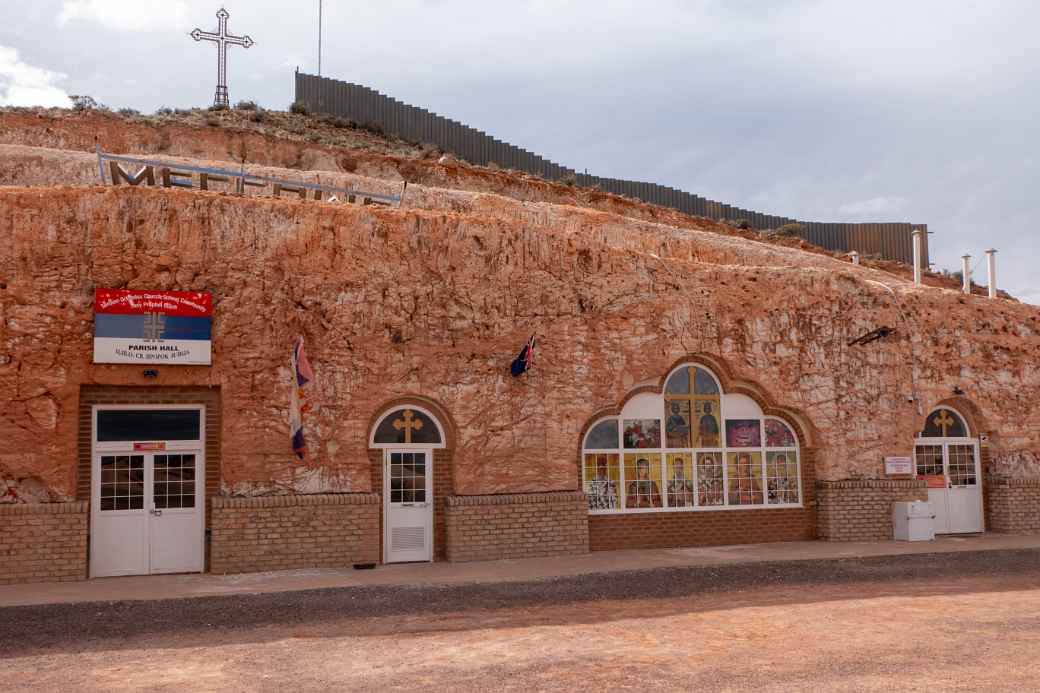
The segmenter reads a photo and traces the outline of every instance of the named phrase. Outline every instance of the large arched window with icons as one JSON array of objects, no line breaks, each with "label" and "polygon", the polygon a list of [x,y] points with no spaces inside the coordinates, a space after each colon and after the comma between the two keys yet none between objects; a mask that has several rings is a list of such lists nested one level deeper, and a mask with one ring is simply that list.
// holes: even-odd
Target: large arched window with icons
[{"label": "large arched window with icons", "polygon": [[582,480],[591,513],[614,513],[716,510],[801,505],[800,458],[797,439],[790,425],[779,418],[765,415],[754,400],[740,393],[725,394],[716,376],[706,367],[686,363],[669,373],[663,394],[649,393],[636,395],[625,404],[620,415],[602,418],[589,427],[582,445]]}]

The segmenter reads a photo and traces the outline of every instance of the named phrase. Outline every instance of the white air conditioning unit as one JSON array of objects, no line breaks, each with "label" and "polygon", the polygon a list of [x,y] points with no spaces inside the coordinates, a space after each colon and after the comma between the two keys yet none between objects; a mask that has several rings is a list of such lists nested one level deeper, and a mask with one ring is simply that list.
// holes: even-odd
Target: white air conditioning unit
[{"label": "white air conditioning unit", "polygon": [[935,515],[929,502],[919,501],[911,502],[897,502],[893,504],[892,516],[894,533],[894,539],[898,541],[930,541],[935,539],[934,523]]}]

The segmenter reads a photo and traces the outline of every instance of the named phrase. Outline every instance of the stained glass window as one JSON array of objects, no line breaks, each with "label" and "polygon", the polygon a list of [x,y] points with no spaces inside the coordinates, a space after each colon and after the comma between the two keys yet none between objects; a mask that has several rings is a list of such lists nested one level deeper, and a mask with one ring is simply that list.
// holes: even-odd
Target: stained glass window
[{"label": "stained glass window", "polygon": [[661,487],[661,456],[656,454],[628,453],[624,455],[625,491],[625,505],[626,509],[641,508],[662,508]]},{"label": "stained glass window", "polygon": [[763,503],[762,484],[761,454],[757,452],[737,452],[728,454],[727,472],[728,476],[728,499],[729,505],[754,505]]},{"label": "stained glass window", "polygon": [[585,448],[590,450],[615,449],[618,447],[618,423],[617,419],[607,419],[596,424],[589,432],[586,437]]},{"label": "stained glass window", "polygon": [[720,406],[718,398],[699,398],[694,401],[694,417],[696,421],[696,438],[697,446],[707,448],[721,447]]},{"label": "stained glass window", "polygon": [[652,448],[661,448],[660,421],[657,419],[625,419],[624,424],[624,448],[629,449]]},{"label": "stained glass window", "polygon": [[616,510],[620,508],[620,485],[619,456],[615,454],[586,454],[584,458],[583,472],[584,482],[584,490],[587,496],[590,510]]},{"label": "stained glass window", "polygon": [[[613,417],[597,422],[585,436],[582,459],[582,482],[592,513],[691,511],[721,507],[796,506],[802,502],[798,440],[791,426],[778,418],[754,414],[756,405],[745,398],[726,398],[712,373],[696,365],[680,366],[668,378],[657,405],[645,399],[632,406],[633,417]],[[660,418],[645,418],[646,406],[659,407]],[[738,418],[726,420],[724,407],[732,406]]]},{"label": "stained glass window", "polygon": [[722,452],[711,452],[707,453],[698,453],[697,461],[698,506],[716,506],[725,504],[724,487],[724,475],[722,457]]},{"label": "stained glass window", "polygon": [[726,437],[727,447],[740,448],[744,448],[761,447],[760,419],[738,419],[738,420],[726,420]]},{"label": "stained glass window", "polygon": [[700,395],[720,395],[718,386],[714,378],[705,370],[698,368],[695,371],[695,394]]},{"label": "stained glass window", "polygon": [[668,394],[690,394],[690,388],[689,369],[684,367],[677,370],[668,380],[665,391]]},{"label": "stained glass window", "polygon": [[692,455],[688,453],[680,453],[667,455],[667,471],[666,494],[668,507],[675,508],[687,507],[691,508],[695,506],[696,493],[694,487],[694,475],[692,459]]},{"label": "stained glass window", "polygon": [[774,419],[765,419],[764,424],[767,447],[796,447],[796,441],[792,431],[785,424],[778,420]]},{"label": "stained glass window", "polygon": [[969,436],[968,429],[964,421],[959,414],[948,408],[938,408],[927,417],[921,437],[928,437],[961,438]]},{"label": "stained glass window", "polygon": [[691,401],[685,398],[666,399],[665,433],[666,447],[673,448],[688,448],[691,444]]},{"label": "stained glass window", "polygon": [[406,408],[392,412],[383,418],[377,427],[374,436],[374,444],[419,444],[436,445],[442,442],[440,433],[436,423],[429,416],[415,409]]},{"label": "stained glass window", "polygon": [[795,452],[777,451],[766,452],[767,486],[767,501],[771,504],[798,503],[799,495],[799,480],[797,456]]}]

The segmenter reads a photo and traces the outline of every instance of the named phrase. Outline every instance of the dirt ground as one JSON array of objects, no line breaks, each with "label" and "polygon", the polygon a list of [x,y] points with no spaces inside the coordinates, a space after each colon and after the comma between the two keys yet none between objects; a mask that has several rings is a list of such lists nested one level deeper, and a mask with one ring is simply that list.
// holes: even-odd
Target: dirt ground
[{"label": "dirt ground", "polygon": [[0,690],[312,691],[747,690],[922,690],[1038,690],[1040,683],[1040,556],[1036,552],[994,552],[954,557],[910,557],[765,565],[696,572],[660,570],[496,586],[328,590],[241,598],[22,607],[0,610]]}]

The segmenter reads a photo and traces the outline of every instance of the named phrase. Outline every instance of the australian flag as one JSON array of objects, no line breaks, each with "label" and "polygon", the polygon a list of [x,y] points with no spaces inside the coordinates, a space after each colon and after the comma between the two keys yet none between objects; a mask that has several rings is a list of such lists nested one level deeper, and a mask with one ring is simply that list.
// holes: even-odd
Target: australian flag
[{"label": "australian flag", "polygon": [[533,356],[536,342],[536,338],[533,334],[522,348],[516,359],[514,359],[511,365],[511,373],[513,377],[517,377],[521,375],[529,369],[533,363]]}]

